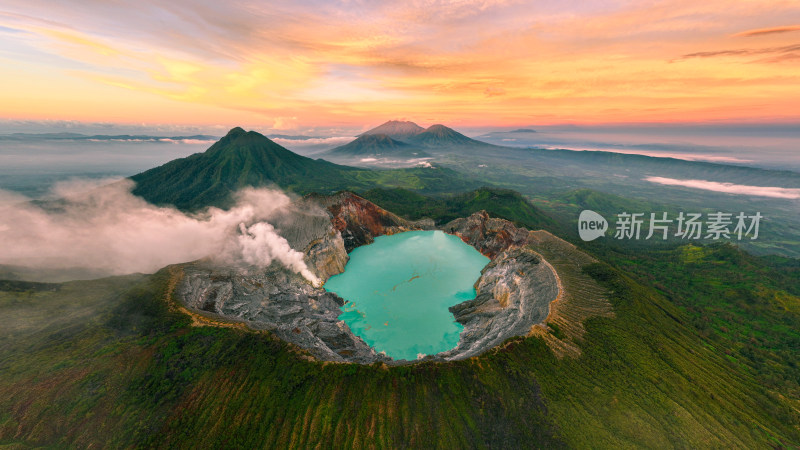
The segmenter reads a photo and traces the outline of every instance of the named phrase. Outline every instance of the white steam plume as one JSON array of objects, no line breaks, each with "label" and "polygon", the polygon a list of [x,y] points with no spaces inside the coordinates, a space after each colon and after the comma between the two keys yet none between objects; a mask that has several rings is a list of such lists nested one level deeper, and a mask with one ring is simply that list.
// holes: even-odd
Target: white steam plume
[{"label": "white steam plume", "polygon": [[249,264],[265,266],[270,264],[273,260],[277,260],[290,269],[300,274],[310,281],[317,287],[321,285],[320,280],[312,273],[308,269],[305,263],[303,254],[291,248],[287,240],[279,235],[271,224],[264,222],[258,222],[248,228],[243,222],[239,225],[241,234],[238,238],[239,246],[243,260]]},{"label": "white steam plume", "polygon": [[[246,189],[237,193],[235,206],[228,210],[210,208],[198,214],[187,214],[170,207],[157,207],[130,193],[134,183],[128,179],[97,187],[97,183],[73,182],[58,185],[53,191],[56,196],[64,200],[55,207],[43,208],[22,200],[18,195],[0,191],[0,264],[46,269],[67,269],[82,268],[112,275],[140,272],[151,273],[167,265],[195,260],[211,255],[230,263],[238,261],[263,267],[276,260],[315,283],[319,282],[305,265],[302,253],[293,250],[266,220],[288,212],[292,200],[281,191],[262,189]],[[244,237],[238,233],[240,224],[251,224],[251,230]]]}]

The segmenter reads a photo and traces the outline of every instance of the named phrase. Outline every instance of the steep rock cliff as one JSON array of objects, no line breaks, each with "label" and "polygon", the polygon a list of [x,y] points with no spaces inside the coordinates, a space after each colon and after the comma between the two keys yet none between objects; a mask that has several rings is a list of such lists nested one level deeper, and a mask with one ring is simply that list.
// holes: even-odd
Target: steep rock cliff
[{"label": "steep rock cliff", "polygon": [[330,213],[333,228],[341,233],[347,253],[360,246],[372,243],[375,237],[383,235],[390,235],[400,232],[414,230],[433,229],[433,221],[422,221],[414,222],[408,221],[350,192],[344,192],[326,197],[316,197],[315,200]]},{"label": "steep rock cliff", "polygon": [[555,275],[539,254],[526,247],[516,247],[502,252],[483,269],[481,276],[476,284],[476,298],[460,303],[449,308],[458,322],[464,325],[458,346],[452,350],[439,355],[446,359],[459,359],[480,354],[487,349],[497,346],[509,337],[523,336],[529,333],[532,325],[543,322],[548,316],[550,303],[558,296],[558,288]]},{"label": "steep rock cliff", "polygon": [[509,248],[521,246],[527,243],[528,235],[528,230],[517,227],[507,220],[496,218],[490,218],[486,211],[479,211],[466,218],[456,219],[441,227],[442,231],[459,236],[464,242],[474,247],[483,254],[492,260],[499,254]]}]

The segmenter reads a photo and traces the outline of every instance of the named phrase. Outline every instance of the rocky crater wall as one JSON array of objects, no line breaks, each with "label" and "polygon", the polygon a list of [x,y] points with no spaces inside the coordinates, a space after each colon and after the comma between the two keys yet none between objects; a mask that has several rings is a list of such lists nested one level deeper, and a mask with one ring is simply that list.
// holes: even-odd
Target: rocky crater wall
[{"label": "rocky crater wall", "polygon": [[[365,363],[381,361],[391,364],[407,364],[377,353],[338,319],[344,300],[334,294],[313,286],[302,277],[276,264],[264,269],[218,266],[206,260],[183,265],[184,276],[176,291],[178,299],[189,309],[221,319],[240,322],[255,330],[268,330],[284,340],[306,350],[318,360]],[[527,335],[533,325],[544,322],[550,309],[550,305],[559,295],[557,276],[549,264],[527,245],[529,232],[505,220],[490,217],[482,211],[465,218],[454,220],[439,229],[455,235],[491,259],[476,284],[477,297],[449,308],[464,328],[456,348],[428,357],[423,360],[454,360],[475,356],[500,344],[510,337]],[[436,229],[432,221],[407,221],[351,193],[340,193],[332,196],[309,196],[297,202],[294,213],[282,217],[273,224],[295,249],[303,250],[308,268],[323,280],[343,271],[351,249],[373,242],[375,237],[407,231]]]}]

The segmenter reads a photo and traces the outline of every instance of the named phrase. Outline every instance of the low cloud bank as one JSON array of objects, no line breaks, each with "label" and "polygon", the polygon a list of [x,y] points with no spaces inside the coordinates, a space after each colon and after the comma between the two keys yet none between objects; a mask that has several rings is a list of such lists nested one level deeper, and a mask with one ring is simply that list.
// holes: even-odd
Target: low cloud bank
[{"label": "low cloud bank", "polygon": [[356,137],[332,137],[310,138],[299,138],[295,139],[275,137],[270,139],[273,141],[285,147],[294,146],[330,145],[337,146],[345,144],[353,141]]},{"label": "low cloud bank", "polygon": [[701,161],[721,163],[733,163],[742,164],[755,162],[750,159],[745,159],[733,156],[721,155],[715,155],[703,153],[673,152],[656,150],[625,149],[603,148],[605,147],[593,148],[582,147],[580,148],[572,148],[561,146],[549,146],[548,149],[557,150],[586,151],[595,151],[633,155],[638,155],[661,158],[670,158],[688,161]]},{"label": "low cloud bank", "polygon": [[643,180],[664,185],[679,186],[712,191],[732,194],[778,198],[789,199],[800,199],[800,189],[794,188],[741,185],[724,182],[718,182],[703,180],[684,180],[660,177],[648,176]]},{"label": "low cloud bank", "polygon": [[[216,140],[188,138],[159,138],[155,137],[149,138],[127,138],[121,137],[119,138],[105,138],[101,139],[97,138],[85,138],[86,141],[99,143],[108,142],[142,143],[154,143],[158,142],[178,144],[205,144],[210,145],[216,142]],[[74,139],[78,142],[85,140],[83,139]]]},{"label": "low cloud bank", "polygon": [[215,140],[204,139],[182,138],[178,139],[174,138],[161,138],[157,141],[162,142],[180,144],[204,144],[211,145],[215,143]]},{"label": "low cloud bank", "polygon": [[4,264],[46,269],[84,268],[114,275],[138,272],[151,273],[167,265],[190,261],[210,256],[227,263],[255,265],[265,267],[275,261],[302,275],[316,285],[320,281],[306,268],[302,253],[292,249],[287,241],[268,223],[270,219],[289,212],[291,199],[280,191],[263,189],[245,189],[236,194],[236,205],[228,210],[210,208],[198,214],[187,214],[170,207],[157,207],[132,194],[133,182],[126,179],[107,184],[78,182],[56,185],[53,194],[63,200],[44,207],[35,205],[12,193],[0,191],[0,264]]},{"label": "low cloud bank", "polygon": [[293,151],[303,153],[320,152],[329,150],[353,141],[356,137],[338,137],[316,138],[293,139],[289,138],[274,137],[271,140],[284,147]]}]

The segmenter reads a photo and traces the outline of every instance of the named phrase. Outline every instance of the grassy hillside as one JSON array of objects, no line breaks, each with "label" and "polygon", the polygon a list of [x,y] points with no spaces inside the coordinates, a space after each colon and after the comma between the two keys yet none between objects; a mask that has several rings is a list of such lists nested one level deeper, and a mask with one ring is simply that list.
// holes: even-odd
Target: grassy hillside
[{"label": "grassy hillside", "polygon": [[611,214],[624,212],[605,200],[617,195],[618,204],[636,208],[635,212],[683,211],[704,213],[720,211],[731,213],[745,212],[749,215],[760,211],[764,217],[763,232],[758,240],[744,243],[748,251],[759,254],[780,254],[785,256],[800,257],[800,217],[797,213],[797,200],[725,193],[679,186],[669,186],[647,181],[652,177],[701,180],[750,186],[778,186],[786,188],[800,188],[800,176],[797,172],[761,169],[742,166],[603,152],[509,148],[497,147],[492,152],[444,152],[436,154],[438,163],[493,186],[514,189],[534,200],[534,204],[563,216],[569,215],[570,220],[576,220],[579,212],[578,204],[601,212],[604,205]]},{"label": "grassy hillside", "polygon": [[800,260],[780,258],[758,258],[741,251],[729,244],[718,244],[710,246],[685,245],[643,252],[621,251],[617,249],[604,254],[604,258],[615,261],[623,270],[655,288],[684,312],[692,326],[697,329],[708,347],[714,349],[755,377],[763,384],[794,399],[800,399],[800,364],[798,360],[800,345]]},{"label": "grassy hillside", "polygon": [[268,333],[249,332],[237,328],[191,327],[189,318],[171,310],[165,298],[173,282],[168,269],[145,279],[133,277],[63,284],[57,296],[51,287],[6,290],[0,293],[0,313],[19,320],[35,311],[36,320],[16,321],[13,331],[3,327],[4,341],[0,356],[0,444],[67,446],[149,446],[167,448],[198,446],[279,447],[339,446],[358,447],[589,447],[768,447],[800,444],[797,398],[763,387],[757,375],[712,346],[692,325],[692,313],[673,305],[665,297],[603,264],[594,264],[585,270],[610,291],[616,317],[588,319],[579,358],[556,358],[541,338],[514,339],[504,348],[470,360],[443,364],[433,363],[394,368],[310,362]]},{"label": "grassy hillside", "polygon": [[473,191],[447,196],[428,196],[402,189],[374,189],[361,193],[360,195],[386,209],[409,219],[432,218],[440,225],[456,218],[463,217],[484,209],[493,217],[503,218],[530,229],[547,229],[552,231],[560,227],[553,218],[543,212],[518,193],[512,190],[484,187]]},{"label": "grassy hillside", "polygon": [[428,192],[461,190],[476,187],[476,183],[466,180],[451,169],[435,168],[422,168],[387,170],[369,170],[337,165],[323,160],[314,160],[291,152],[258,133],[235,128],[205,152],[175,160],[131,177],[137,183],[133,193],[155,204],[169,204],[185,210],[196,210],[206,206],[229,206],[231,202],[230,194],[244,187],[276,186],[300,194],[315,192],[326,194],[340,190],[361,190],[378,186],[397,187]]}]

